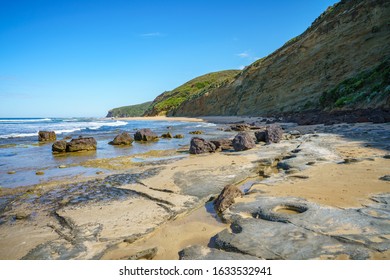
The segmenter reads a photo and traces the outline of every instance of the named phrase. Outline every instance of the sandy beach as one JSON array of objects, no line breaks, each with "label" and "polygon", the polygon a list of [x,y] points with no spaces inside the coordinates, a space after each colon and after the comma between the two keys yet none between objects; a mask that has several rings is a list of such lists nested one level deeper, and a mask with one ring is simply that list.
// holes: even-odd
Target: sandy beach
[{"label": "sandy beach", "polygon": [[[2,189],[0,193],[2,199],[9,199],[8,206],[2,210],[0,230],[0,259],[237,259],[241,258],[270,259],[390,259],[388,245],[390,241],[389,216],[387,206],[390,184],[386,176],[390,174],[389,153],[390,124],[340,124],[328,126],[296,126],[284,123],[284,140],[272,144],[258,143],[255,148],[239,152],[231,150],[195,155],[188,154],[188,146],[178,150],[156,151],[143,156],[151,161],[129,162],[140,155],[124,156],[107,159],[91,159],[79,164],[109,170],[109,173],[63,181],[56,181],[27,188],[11,189]],[[237,186],[243,192],[243,196],[234,199],[234,203],[222,213],[216,213],[212,202],[227,185]],[[268,235],[266,252],[262,248],[264,240],[250,237],[257,231],[263,231]],[[290,253],[279,247],[281,233],[292,232],[284,238],[285,248],[292,248]],[[284,228],[288,224],[295,224],[295,229]],[[298,244],[293,242],[299,236],[303,236]],[[238,122],[240,118],[233,118],[233,123]],[[244,230],[235,231],[236,225]]]},{"label": "sandy beach", "polygon": [[117,118],[110,118],[108,119],[123,120],[129,121],[134,120],[142,120],[161,121],[173,121],[192,122],[200,122],[205,121],[201,118],[196,118],[180,117],[176,117],[158,116],[154,116],[152,117],[135,117]]}]

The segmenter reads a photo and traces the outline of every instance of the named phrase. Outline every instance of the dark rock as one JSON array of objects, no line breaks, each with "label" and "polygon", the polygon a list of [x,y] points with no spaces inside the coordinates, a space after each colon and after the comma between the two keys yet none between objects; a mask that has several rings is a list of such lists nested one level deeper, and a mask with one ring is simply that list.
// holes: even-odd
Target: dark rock
[{"label": "dark rock", "polygon": [[224,188],[214,203],[215,210],[221,213],[231,206],[235,202],[234,199],[238,197],[242,197],[243,193],[242,191],[235,186],[234,185],[230,185],[225,187]]},{"label": "dark rock", "polygon": [[161,135],[161,138],[166,138],[170,139],[173,138],[170,132],[168,132],[166,133]]},{"label": "dark rock", "polygon": [[179,139],[185,138],[184,137],[184,135],[182,134],[178,134],[174,136],[174,138]]},{"label": "dark rock", "polygon": [[41,142],[52,141],[56,141],[56,135],[54,131],[39,131],[38,134],[38,140]]},{"label": "dark rock", "polygon": [[390,175],[386,175],[381,177],[378,179],[385,181],[390,181]]},{"label": "dark rock", "polygon": [[218,139],[209,141],[215,145],[217,150],[229,150],[233,149],[233,144],[231,139]]},{"label": "dark rock", "polygon": [[250,126],[247,124],[234,124],[236,125],[232,125],[231,128],[230,126],[231,130],[236,131],[245,131],[250,130]]},{"label": "dark rock", "polygon": [[235,151],[241,151],[251,149],[255,147],[256,146],[254,141],[252,137],[249,133],[241,132],[235,136],[232,143]]},{"label": "dark rock", "polygon": [[110,145],[131,145],[134,140],[133,139],[128,132],[123,132],[115,137],[113,141],[109,142]]},{"label": "dark rock", "polygon": [[257,141],[260,142],[266,142],[266,132],[264,129],[263,131],[259,131],[255,132],[255,136]]},{"label": "dark rock", "polygon": [[153,132],[149,129],[145,128],[147,129],[141,129],[135,132],[134,139],[137,141],[154,141],[158,140],[158,136]]},{"label": "dark rock", "polygon": [[210,152],[215,152],[216,150],[216,146],[212,143],[201,138],[195,137],[194,136],[191,140],[189,152],[191,153],[189,154],[200,154]]},{"label": "dark rock", "polygon": [[386,154],[388,155],[384,155],[383,158],[386,159],[390,159],[390,154]]},{"label": "dark rock", "polygon": [[44,172],[42,171],[36,171],[36,175],[44,175]]},{"label": "dark rock", "polygon": [[96,140],[92,137],[79,137],[81,138],[73,139],[69,142],[66,145],[66,151],[69,152],[88,151],[92,150],[96,150],[97,146],[97,144]]},{"label": "dark rock", "polygon": [[203,131],[198,130],[196,131],[192,131],[188,133],[190,134],[203,134]]},{"label": "dark rock", "polygon": [[267,126],[265,136],[265,142],[270,143],[279,143],[283,135],[283,129],[278,125],[274,124],[272,125]]},{"label": "dark rock", "polygon": [[66,152],[67,142],[64,140],[59,140],[61,141],[56,141],[52,146],[52,152],[55,153],[62,153]]}]

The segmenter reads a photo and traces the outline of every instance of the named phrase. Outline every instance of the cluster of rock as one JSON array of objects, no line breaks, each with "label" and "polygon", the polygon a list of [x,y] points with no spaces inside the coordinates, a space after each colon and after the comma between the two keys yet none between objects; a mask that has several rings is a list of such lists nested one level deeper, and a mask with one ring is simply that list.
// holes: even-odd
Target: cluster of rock
[{"label": "cluster of rock", "polygon": [[283,130],[280,126],[275,124],[269,125],[264,128],[256,127],[256,129],[262,129],[253,133],[245,130],[251,130],[255,128],[246,124],[240,124],[238,125],[231,126],[231,129],[234,130],[241,131],[235,136],[233,140],[229,139],[224,139],[214,140],[208,141],[202,138],[197,137],[193,137],[191,140],[189,152],[192,154],[210,153],[223,150],[228,150],[243,151],[251,149],[255,147],[256,143],[264,142],[268,144],[280,142],[284,137]]},{"label": "cluster of rock", "polygon": [[97,146],[97,144],[96,140],[92,137],[81,137],[74,139],[68,142],[65,140],[56,141],[52,146],[52,152],[55,153],[78,152],[81,151],[89,151],[96,150]]},{"label": "cluster of rock", "polygon": [[[55,142],[52,146],[52,153],[63,153],[70,152],[87,151],[96,150],[97,144],[96,140],[92,137],[84,137],[80,136],[79,138],[70,140],[72,141],[67,142],[66,140],[60,140]],[[113,145],[122,146],[130,146],[135,141],[140,141],[144,142],[151,141],[155,141],[159,140],[159,136],[149,129],[147,128],[135,131],[134,138],[127,132],[123,132],[119,134],[111,141],[107,144]],[[40,142],[52,141],[56,140],[56,136],[54,131],[40,131],[38,138]],[[161,135],[161,138],[171,139],[172,138],[184,138],[184,134],[178,134],[173,136],[169,131],[168,133]]]}]

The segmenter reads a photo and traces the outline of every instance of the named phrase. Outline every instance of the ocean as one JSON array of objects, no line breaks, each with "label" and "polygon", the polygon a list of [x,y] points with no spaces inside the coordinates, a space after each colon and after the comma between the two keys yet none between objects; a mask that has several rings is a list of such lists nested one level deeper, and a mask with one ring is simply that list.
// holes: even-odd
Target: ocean
[{"label": "ocean", "polygon": [[[189,132],[195,130],[205,131],[202,137],[207,139],[221,137],[222,133],[226,137],[227,133],[216,129],[216,124],[201,122],[158,121],[146,120],[121,120],[97,118],[0,118],[0,187],[12,188],[37,184],[57,179],[62,179],[78,175],[85,176],[95,174],[96,170],[92,168],[85,168],[78,166],[67,168],[57,168],[61,165],[75,165],[89,159],[105,158],[141,154],[153,150],[165,150],[176,149],[189,144],[192,136]],[[80,136],[93,136],[98,143],[96,152],[78,153],[71,153],[64,155],[53,155],[51,151],[52,143],[38,143],[38,134],[39,130],[56,131],[57,140],[71,137],[76,138]],[[184,139],[164,139],[148,144],[133,142],[133,145],[125,148],[113,146],[108,144],[120,132],[126,131],[133,134],[137,129],[149,128],[159,136],[169,131],[172,135],[179,134],[184,134]],[[36,176],[36,171],[44,171],[44,176]]]}]

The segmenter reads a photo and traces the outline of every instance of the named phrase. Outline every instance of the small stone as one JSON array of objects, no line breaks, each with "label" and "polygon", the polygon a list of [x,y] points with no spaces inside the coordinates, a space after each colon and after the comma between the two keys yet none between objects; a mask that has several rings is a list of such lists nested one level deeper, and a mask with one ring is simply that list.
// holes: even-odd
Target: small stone
[{"label": "small stone", "polygon": [[17,172],[15,171],[8,171],[7,174],[15,174]]},{"label": "small stone", "polygon": [[313,165],[316,163],[313,161],[309,161],[311,162],[307,162],[306,165],[310,165],[308,166]]},{"label": "small stone", "polygon": [[15,218],[16,220],[20,220],[27,219],[29,216],[29,214],[22,212],[18,212],[20,213],[16,213]]},{"label": "small stone", "polygon": [[97,171],[96,174],[99,174],[97,175],[102,174],[105,172],[101,171]]},{"label": "small stone", "polygon": [[173,138],[170,132],[168,132],[166,133],[161,135],[161,138],[169,139]]},{"label": "small stone", "polygon": [[174,138],[179,139],[185,138],[184,137],[184,135],[182,134],[178,134],[174,136]]},{"label": "small stone", "polygon": [[36,171],[36,175],[44,175],[44,172],[42,171]]},{"label": "small stone", "polygon": [[203,134],[203,131],[198,130],[196,131],[192,131],[188,133],[190,134]]},{"label": "small stone", "polygon": [[64,165],[61,165],[57,168],[66,168],[68,166]]},{"label": "small stone", "polygon": [[385,181],[390,181],[390,175],[386,175],[381,177],[378,179]]},{"label": "small stone", "polygon": [[221,213],[231,206],[235,202],[235,198],[244,196],[243,195],[243,193],[237,186],[232,185],[226,186],[224,188],[214,203],[215,210]]}]

